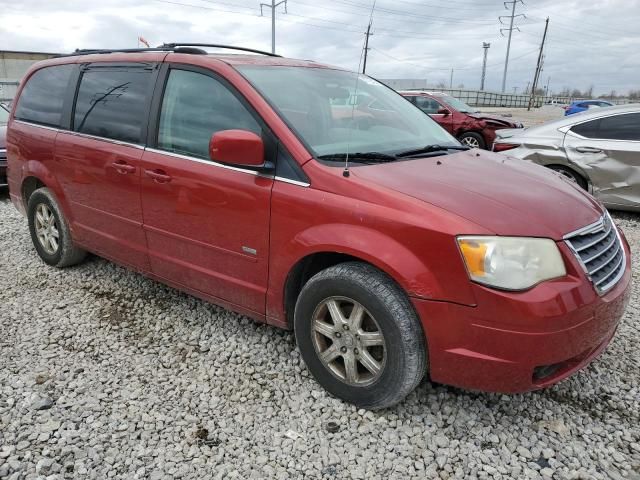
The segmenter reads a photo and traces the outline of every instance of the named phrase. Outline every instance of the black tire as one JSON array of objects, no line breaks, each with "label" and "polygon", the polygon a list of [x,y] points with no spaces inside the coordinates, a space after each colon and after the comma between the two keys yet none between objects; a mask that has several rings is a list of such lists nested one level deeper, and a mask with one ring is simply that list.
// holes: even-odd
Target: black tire
[{"label": "black tire", "polygon": [[[421,381],[427,370],[427,355],[424,335],[419,319],[406,295],[390,277],[372,266],[357,262],[347,262],[329,268],[318,273],[305,284],[297,300],[294,316],[294,324],[296,340],[302,356],[308,368],[319,383],[332,395],[363,408],[374,409],[386,408],[403,400]],[[320,360],[314,342],[313,318],[322,304],[333,297],[352,299],[361,304],[374,321],[384,339],[384,351],[381,371],[368,385],[352,385],[339,378]],[[361,369],[362,365],[356,363],[356,369]]]},{"label": "black tire", "polygon": [[557,172],[570,180],[574,182],[578,185],[584,190],[588,190],[588,185],[586,179],[581,175],[572,169],[561,165],[552,165],[547,167]]},{"label": "black tire", "polygon": [[[481,134],[474,132],[466,132],[458,137],[458,140],[464,145],[474,148],[486,149],[486,143],[484,139]],[[470,144],[473,142],[473,145]],[[475,146],[477,143],[477,147]]]},{"label": "black tire", "polygon": [[[27,213],[30,233],[32,241],[38,254],[46,264],[61,268],[73,265],[81,262],[86,257],[86,252],[74,245],[70,230],[68,224],[56,199],[52,192],[47,188],[41,188],[34,191],[28,200]],[[54,219],[54,225],[58,234],[57,248],[53,249],[50,245],[52,251],[47,251],[45,245],[40,241],[36,232],[36,218],[37,210],[42,206],[46,206]]]}]

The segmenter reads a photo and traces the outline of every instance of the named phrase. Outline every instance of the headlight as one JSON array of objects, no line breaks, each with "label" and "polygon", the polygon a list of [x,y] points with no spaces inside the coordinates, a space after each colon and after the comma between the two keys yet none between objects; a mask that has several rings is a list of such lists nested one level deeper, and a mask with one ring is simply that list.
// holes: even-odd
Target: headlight
[{"label": "headlight", "polygon": [[557,246],[553,240],[549,239],[518,237],[462,236],[457,238],[458,244],[466,265],[469,276],[472,280],[489,286],[510,290],[523,290],[531,287],[543,281],[566,275],[565,266]]}]

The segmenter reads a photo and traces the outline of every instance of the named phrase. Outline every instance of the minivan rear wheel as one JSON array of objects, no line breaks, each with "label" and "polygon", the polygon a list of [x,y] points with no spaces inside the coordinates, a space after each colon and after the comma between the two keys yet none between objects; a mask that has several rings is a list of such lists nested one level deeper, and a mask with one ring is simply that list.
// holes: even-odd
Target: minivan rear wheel
[{"label": "minivan rear wheel", "polygon": [[424,335],[418,318],[408,298],[392,279],[374,267],[360,262],[347,262],[326,269],[312,277],[304,286],[297,300],[294,316],[294,324],[296,340],[302,356],[308,368],[319,383],[331,394],[360,407],[374,409],[384,408],[398,403],[419,384],[427,369],[427,359]]},{"label": "minivan rear wheel", "polygon": [[44,262],[52,266],[61,267],[71,266],[80,262],[85,258],[86,252],[74,245],[68,224],[54,195],[48,188],[41,188],[34,191],[28,201],[27,212],[30,232],[32,240],[38,254]]}]

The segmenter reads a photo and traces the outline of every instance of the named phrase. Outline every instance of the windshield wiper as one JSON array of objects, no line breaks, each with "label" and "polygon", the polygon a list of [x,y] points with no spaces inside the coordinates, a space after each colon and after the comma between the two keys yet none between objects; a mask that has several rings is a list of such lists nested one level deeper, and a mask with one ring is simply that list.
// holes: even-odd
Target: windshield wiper
[{"label": "windshield wiper", "polygon": [[410,157],[415,155],[428,154],[436,152],[445,152],[449,150],[469,150],[469,147],[463,146],[446,146],[435,144],[419,148],[405,151],[397,153],[396,156],[397,158]]},{"label": "windshield wiper", "polygon": [[360,152],[348,153],[337,153],[322,155],[316,157],[323,160],[342,160],[349,159],[358,162],[363,159],[367,163],[382,163],[391,162],[397,160],[397,156],[378,152]]}]

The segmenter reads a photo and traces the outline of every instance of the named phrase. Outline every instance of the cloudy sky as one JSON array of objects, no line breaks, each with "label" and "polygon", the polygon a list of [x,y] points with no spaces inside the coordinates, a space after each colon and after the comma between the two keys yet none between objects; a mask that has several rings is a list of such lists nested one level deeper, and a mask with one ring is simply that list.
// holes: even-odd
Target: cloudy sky
[{"label": "cloudy sky", "polygon": [[[260,16],[260,0],[0,0],[0,36],[2,49],[66,52],[79,48],[136,48],[139,34],[153,45],[175,41],[223,43],[269,50],[271,45],[270,9],[266,9],[264,18]],[[592,85],[596,94],[617,90],[618,94],[640,86],[640,0],[526,0],[516,6],[516,13],[526,15],[515,20],[520,31],[514,31],[506,91],[522,91],[532,79],[546,16],[550,22],[544,69],[540,79],[543,86],[550,78],[550,91],[558,91],[565,87],[585,89]],[[377,0],[374,14],[367,73],[378,78],[427,78],[430,84],[449,83],[450,69],[454,68],[453,85],[479,88],[482,59],[482,42],[490,42],[486,89],[500,90],[507,40],[500,35],[499,16],[509,14],[500,0]],[[366,29],[373,0],[288,0],[287,12],[280,6],[277,13],[276,48],[278,53],[287,56],[311,59],[352,69],[358,69]]]}]

